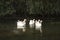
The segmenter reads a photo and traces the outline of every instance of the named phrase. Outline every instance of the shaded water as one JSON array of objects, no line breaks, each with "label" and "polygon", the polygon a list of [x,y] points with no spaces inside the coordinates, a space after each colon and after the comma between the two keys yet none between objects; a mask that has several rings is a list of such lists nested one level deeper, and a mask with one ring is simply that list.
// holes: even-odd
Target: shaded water
[{"label": "shaded water", "polygon": [[24,32],[19,32],[19,34],[16,34],[12,31],[15,30],[16,30],[16,22],[18,21],[11,21],[7,22],[3,21],[5,22],[0,22],[0,40],[59,40],[60,38],[60,21],[55,21],[49,20],[45,20],[44,22],[43,20],[42,28],[43,32],[42,35],[39,31],[32,29],[27,28],[26,32],[22,33]]}]

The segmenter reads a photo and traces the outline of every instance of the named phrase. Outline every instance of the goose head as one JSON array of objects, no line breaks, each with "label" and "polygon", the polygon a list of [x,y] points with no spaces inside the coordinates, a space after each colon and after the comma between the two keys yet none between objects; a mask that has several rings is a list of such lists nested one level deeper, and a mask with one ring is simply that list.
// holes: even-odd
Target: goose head
[{"label": "goose head", "polygon": [[35,21],[35,19],[32,20]]},{"label": "goose head", "polygon": [[41,21],[39,18],[38,21]]},{"label": "goose head", "polygon": [[24,19],[23,22],[26,22],[26,19]]},{"label": "goose head", "polygon": [[41,20],[40,22],[42,23],[44,21]]}]

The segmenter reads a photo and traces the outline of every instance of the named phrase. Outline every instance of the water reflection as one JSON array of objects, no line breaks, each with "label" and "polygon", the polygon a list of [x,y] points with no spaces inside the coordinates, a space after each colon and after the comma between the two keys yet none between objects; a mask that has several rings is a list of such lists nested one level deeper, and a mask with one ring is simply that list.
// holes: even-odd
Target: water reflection
[{"label": "water reflection", "polygon": [[42,20],[38,20],[38,22],[36,19],[35,24],[35,28],[36,30],[40,30],[41,34],[42,32]]},{"label": "water reflection", "polygon": [[[25,26],[26,31],[25,32],[22,32],[22,29],[17,29],[17,27],[16,27],[16,21],[13,22],[12,20],[11,23],[9,22],[9,23],[0,23],[0,36],[1,38],[0,39],[2,40],[5,39],[5,40],[59,40],[60,39],[60,21],[49,21],[49,20],[48,21],[44,21],[42,26],[43,28],[42,29],[43,29],[42,37],[39,31],[36,31],[36,28],[35,28],[35,31],[32,30],[33,31],[33,33],[29,31],[31,31],[31,28],[28,26],[29,28],[27,28],[27,26]],[[12,32],[12,31],[14,31]],[[38,20],[37,20],[38,21]],[[26,24],[27,25],[27,24]],[[34,27],[35,27],[35,26]],[[39,27],[38,27],[39,28]],[[33,29],[33,28],[32,29]],[[35,33],[34,32],[35,32]]]},{"label": "water reflection", "polygon": [[[30,30],[31,29],[34,29],[34,27],[36,31],[37,30],[41,32],[42,32],[42,20],[38,19],[40,20],[38,20],[32,19],[34,20],[29,20],[29,23],[28,21],[29,24],[28,23]],[[25,26],[27,25],[26,22],[27,24],[26,19],[25,19],[22,21],[18,20],[17,23],[17,29],[22,29],[23,32],[25,32],[27,27]],[[32,31],[33,31],[34,30],[32,30]]]},{"label": "water reflection", "polygon": [[25,18],[23,21],[18,20],[17,25],[17,29],[22,29],[23,31],[24,32],[25,32],[26,20]]},{"label": "water reflection", "polygon": [[34,28],[35,19],[31,20],[29,20],[29,24],[30,28]]}]

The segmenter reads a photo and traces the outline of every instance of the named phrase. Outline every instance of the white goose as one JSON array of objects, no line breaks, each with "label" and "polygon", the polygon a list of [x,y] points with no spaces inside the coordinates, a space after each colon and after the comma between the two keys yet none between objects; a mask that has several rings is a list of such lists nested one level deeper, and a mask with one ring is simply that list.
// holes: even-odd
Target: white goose
[{"label": "white goose", "polygon": [[42,25],[42,20],[38,20],[38,22],[36,19],[35,24],[35,26],[36,30],[40,30],[41,34],[42,32],[42,27],[41,29]]},{"label": "white goose", "polygon": [[34,22],[35,19],[31,20],[29,22],[30,29],[31,28],[35,27],[34,26],[35,20]]},{"label": "white goose", "polygon": [[26,19],[23,20],[25,21],[19,21],[18,19],[17,25],[17,29],[22,29],[24,33],[25,31]]}]

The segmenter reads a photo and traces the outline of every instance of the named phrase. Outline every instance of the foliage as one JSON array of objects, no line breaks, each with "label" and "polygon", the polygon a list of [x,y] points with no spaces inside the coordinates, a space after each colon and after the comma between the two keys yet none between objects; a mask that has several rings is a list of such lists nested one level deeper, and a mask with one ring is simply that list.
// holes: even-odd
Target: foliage
[{"label": "foliage", "polygon": [[41,15],[48,14],[54,14],[58,12],[59,12],[60,9],[59,4],[59,0],[28,0],[27,2],[28,6],[27,4],[28,9],[30,12],[28,13],[33,14],[43,14]]},{"label": "foliage", "polygon": [[14,7],[12,5],[13,0],[0,0],[0,15],[13,14],[11,13],[15,12]]},{"label": "foliage", "polygon": [[40,15],[49,14],[58,14],[58,11],[60,14],[59,9],[60,11],[59,0],[0,0],[0,15],[13,14],[11,13],[15,12],[19,14],[24,13],[26,14],[28,11],[28,14],[42,14]]}]

